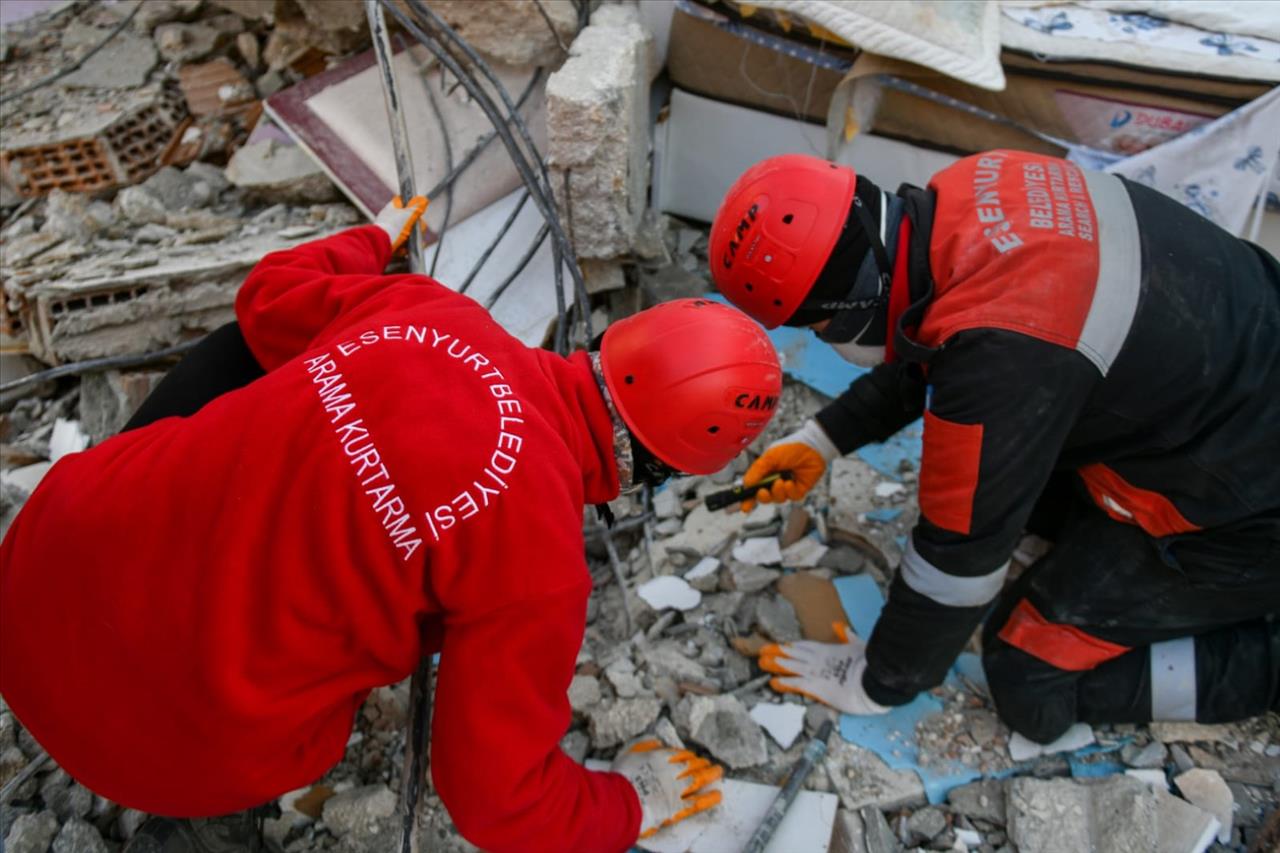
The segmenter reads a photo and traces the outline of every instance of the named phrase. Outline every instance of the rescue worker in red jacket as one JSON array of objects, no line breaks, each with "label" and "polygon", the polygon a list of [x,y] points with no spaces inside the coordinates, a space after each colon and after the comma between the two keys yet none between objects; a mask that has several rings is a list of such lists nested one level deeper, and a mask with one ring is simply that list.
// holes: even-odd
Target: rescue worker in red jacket
[{"label": "rescue worker in red jacket", "polygon": [[772,413],[734,407],[741,392],[778,397],[782,382],[776,354],[761,328],[736,309],[694,298],[667,303],[613,324],[595,352],[563,357],[519,344],[476,303],[423,276],[382,274],[426,206],[419,198],[407,208],[389,206],[372,224],[264,257],[237,295],[235,324],[210,337],[167,377],[126,432],[52,466],[0,545],[0,690],[17,718],[72,776],[112,801],[161,815],[206,816],[246,809],[314,781],[343,756],[356,711],[372,688],[406,679],[423,654],[440,653],[431,742],[432,778],[460,833],[486,850],[622,851],[644,834],[719,802],[718,768],[690,754],[646,744],[620,751],[612,772],[589,772],[559,750],[572,716],[566,693],[582,643],[591,578],[583,556],[582,509],[674,472],[709,473],[724,466],[760,433]]},{"label": "rescue worker in red jacket", "polygon": [[[1010,727],[1039,743],[1055,740],[1075,721],[1234,720],[1280,707],[1280,265],[1272,256],[1147,187],[1046,156],[999,149],[963,159],[932,177],[927,190],[905,185],[892,196],[844,166],[805,156],[773,157],[747,170],[730,189],[713,224],[709,253],[715,282],[730,300],[766,325],[807,326],[848,360],[871,369],[794,433],[768,448],[745,475],[749,484],[774,471],[791,470],[794,477],[759,492],[759,500],[796,500],[809,490],[834,457],[886,438],[923,415],[923,457],[919,474],[919,516],[874,634],[831,645],[804,643],[769,649],[760,662],[780,675],[774,687],[807,693],[851,713],[878,714],[939,683],[984,616],[983,659],[995,703]],[[1054,547],[1004,591],[1012,551],[1027,528],[1053,541]]]}]

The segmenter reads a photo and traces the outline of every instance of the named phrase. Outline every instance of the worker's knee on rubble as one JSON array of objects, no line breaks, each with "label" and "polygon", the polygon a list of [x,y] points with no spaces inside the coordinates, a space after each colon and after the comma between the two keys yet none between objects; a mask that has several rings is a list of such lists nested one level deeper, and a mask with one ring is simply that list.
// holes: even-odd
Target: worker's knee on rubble
[{"label": "worker's knee on rubble", "polygon": [[1075,680],[1079,674],[1057,669],[994,637],[992,642],[984,642],[983,663],[990,692],[1000,717],[1012,730],[1037,743],[1048,743],[1060,737],[1077,719]]}]

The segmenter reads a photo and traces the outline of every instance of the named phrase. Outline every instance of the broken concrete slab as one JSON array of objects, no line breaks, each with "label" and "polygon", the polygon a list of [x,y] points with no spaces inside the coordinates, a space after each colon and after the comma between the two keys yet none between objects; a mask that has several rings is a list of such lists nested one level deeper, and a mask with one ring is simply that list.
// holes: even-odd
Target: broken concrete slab
[{"label": "broken concrete slab", "polygon": [[1230,726],[1205,724],[1192,722],[1151,722],[1150,729],[1152,736],[1164,743],[1223,743],[1233,738]]},{"label": "broken concrete slab", "polygon": [[1196,768],[1174,776],[1173,783],[1186,800],[1216,816],[1221,824],[1218,834],[1218,840],[1224,844],[1230,839],[1234,815],[1234,795],[1218,771],[1202,768]]},{"label": "broken concrete slab", "polygon": [[731,561],[724,579],[731,590],[746,593],[753,593],[761,591],[771,585],[781,577],[780,571],[749,563]]},{"label": "broken concrete slab", "polygon": [[665,676],[677,681],[703,682],[707,680],[707,673],[703,666],[693,659],[674,641],[664,641],[651,645],[642,646],[639,650],[639,656],[653,678]]},{"label": "broken concrete slab", "polygon": [[397,797],[386,785],[378,784],[364,786],[337,793],[325,801],[322,812],[324,823],[337,835],[366,835],[374,833],[380,820],[390,817],[396,810]]},{"label": "broken concrete slab", "polygon": [[577,713],[585,713],[598,704],[601,700],[601,690],[598,680],[594,677],[587,675],[575,675],[571,681],[568,691],[568,698],[572,709]]},{"label": "broken concrete slab", "polygon": [[649,58],[652,38],[634,9],[619,8],[585,28],[571,44],[569,59],[548,79],[547,90],[548,164],[558,207],[566,216],[580,258],[611,258],[629,253],[638,233],[647,199],[649,132]]},{"label": "broken concrete slab", "polygon": [[82,818],[72,818],[64,824],[52,844],[52,853],[108,853],[109,848],[96,827]]},{"label": "broken concrete slab", "polygon": [[634,699],[620,699],[608,705],[599,705],[589,711],[589,728],[593,744],[599,749],[618,745],[642,733],[657,719],[662,707],[661,702],[655,698],[642,697]]},{"label": "broken concrete slab", "polygon": [[828,551],[828,547],[815,538],[806,536],[782,549],[780,556],[780,564],[787,568],[815,568]]},{"label": "broken concrete slab", "polygon": [[1058,779],[1046,780],[1023,777],[1011,780],[1008,797],[1008,830],[1010,839],[1022,853],[1126,853],[1137,850],[1152,850],[1159,831],[1157,823],[1157,793],[1140,781],[1124,776],[1113,776],[1084,782]]},{"label": "broken concrete slab", "polygon": [[678,610],[689,610],[699,606],[703,595],[680,576],[664,575],[647,581],[636,588],[636,594],[655,610],[673,609]]},{"label": "broken concrete slab", "polygon": [[58,833],[59,825],[56,815],[52,811],[46,810],[36,813],[21,814],[13,823],[5,839],[4,849],[10,853],[46,853]]},{"label": "broken concrete slab", "polygon": [[204,58],[214,51],[226,34],[211,26],[197,23],[165,23],[157,26],[153,33],[153,38],[161,56],[168,61],[183,63],[196,61]]},{"label": "broken concrete slab", "polygon": [[702,696],[688,696],[680,703],[687,706],[689,739],[707,749],[717,761],[730,768],[737,769],[760,765],[768,761],[768,752],[763,731],[736,696],[719,695],[714,697]]},{"label": "broken concrete slab", "polygon": [[226,168],[226,177],[231,183],[245,191],[247,198],[265,201],[292,203],[315,203],[333,200],[337,197],[337,189],[321,167],[299,146],[283,144],[272,138],[242,146],[233,154]]},{"label": "broken concrete slab", "polygon": [[751,718],[761,725],[764,729],[778,744],[784,750],[789,749],[804,728],[806,710],[804,705],[784,702],[778,703],[761,702],[754,705],[750,711]]},{"label": "broken concrete slab", "polygon": [[1220,823],[1213,814],[1174,796],[1162,788],[1156,790],[1158,835],[1156,848],[1159,853],[1203,853],[1216,838]]},{"label": "broken concrete slab", "polygon": [[474,49],[489,59],[511,66],[555,66],[566,57],[559,43],[570,44],[577,30],[577,12],[570,0],[541,0],[541,4],[555,30],[553,34],[533,0],[509,0],[501,4],[476,3],[471,0],[433,0],[430,7],[463,36]]},{"label": "broken concrete slab", "polygon": [[733,538],[739,535],[744,527],[767,524],[777,518],[777,504],[759,504],[749,513],[714,511],[708,510],[701,501],[685,517],[683,530],[677,534],[655,543],[655,557],[665,557],[671,552],[687,549],[704,556],[712,555]]},{"label": "broken concrete slab", "polygon": [[916,846],[927,844],[947,830],[948,824],[946,813],[934,805],[916,810],[908,819],[905,826],[907,838],[907,843]]},{"label": "broken concrete slab", "polygon": [[801,628],[794,609],[790,601],[777,594],[758,598],[756,602],[754,624],[760,632],[777,643],[786,643],[801,640]]},{"label": "broken concrete slab", "polygon": [[[71,87],[125,89],[141,86],[158,61],[157,49],[151,39],[126,31],[119,32],[75,71],[61,79],[60,84]],[[110,30],[87,26],[77,21],[70,24],[63,34],[64,48],[70,40],[96,44],[105,37]]]},{"label": "broken concrete slab", "polygon": [[1156,739],[1143,746],[1127,743],[1121,749],[1121,758],[1127,767],[1142,769],[1149,769],[1162,767],[1166,762],[1168,755],[1167,747],[1161,742]]},{"label": "broken concrete slab", "polygon": [[643,685],[636,674],[634,662],[628,657],[621,657],[604,668],[604,675],[619,698],[632,698],[644,691]]},{"label": "broken concrete slab", "polygon": [[919,777],[910,770],[892,770],[873,752],[836,737],[831,743],[824,765],[832,785],[844,807],[856,810],[868,805],[884,811],[926,804],[924,787]]},{"label": "broken concrete slab", "polygon": [[166,215],[166,210],[163,204],[157,198],[140,187],[134,186],[125,188],[116,195],[115,203],[124,217],[136,225],[155,224],[164,223]]},{"label": "broken concrete slab", "polygon": [[983,820],[1002,825],[1006,823],[1005,793],[1006,783],[998,780],[982,780],[952,788],[947,794],[947,800],[954,812],[972,819]]}]

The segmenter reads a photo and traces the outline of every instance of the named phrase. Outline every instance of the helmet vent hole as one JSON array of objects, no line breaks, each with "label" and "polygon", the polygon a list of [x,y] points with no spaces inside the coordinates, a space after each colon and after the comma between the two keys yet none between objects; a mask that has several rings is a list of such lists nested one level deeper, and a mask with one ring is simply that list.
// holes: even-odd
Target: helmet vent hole
[{"label": "helmet vent hole", "polygon": [[781,307],[783,303],[780,299],[775,299],[774,298],[773,303],[776,307]]},{"label": "helmet vent hole", "polygon": [[750,283],[746,283],[745,288],[748,292],[752,292],[754,288],[754,286]]},{"label": "helmet vent hole", "polygon": [[626,375],[624,380],[626,384],[634,384],[634,375]]},{"label": "helmet vent hole", "polygon": [[711,425],[713,426],[708,427],[708,433],[714,434],[718,432],[720,428],[716,425]]},{"label": "helmet vent hole", "polygon": [[789,213],[783,216],[782,221],[785,224],[791,224],[794,218],[793,214]]}]

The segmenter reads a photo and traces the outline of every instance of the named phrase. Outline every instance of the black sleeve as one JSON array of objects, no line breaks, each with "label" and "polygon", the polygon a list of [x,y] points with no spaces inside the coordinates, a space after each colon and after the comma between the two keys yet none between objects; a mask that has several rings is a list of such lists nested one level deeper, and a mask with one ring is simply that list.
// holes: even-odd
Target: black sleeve
[{"label": "black sleeve", "polygon": [[864,684],[870,698],[882,704],[899,704],[940,683],[1001,589],[1011,555],[1033,507],[1055,467],[1063,445],[1100,376],[1091,363],[1075,350],[1016,333],[998,330],[971,330],[955,335],[930,363],[930,397],[925,418],[919,501],[921,513],[867,649],[868,666]]},{"label": "black sleeve", "polygon": [[816,420],[842,454],[847,454],[869,443],[884,441],[921,416],[924,407],[925,385],[918,366],[902,363],[886,363],[878,366],[854,381],[849,388],[816,415]]}]

